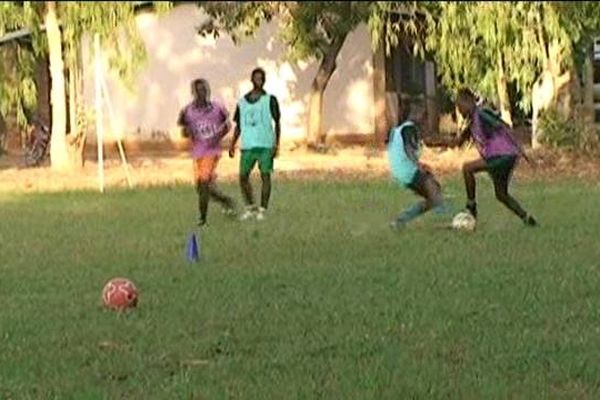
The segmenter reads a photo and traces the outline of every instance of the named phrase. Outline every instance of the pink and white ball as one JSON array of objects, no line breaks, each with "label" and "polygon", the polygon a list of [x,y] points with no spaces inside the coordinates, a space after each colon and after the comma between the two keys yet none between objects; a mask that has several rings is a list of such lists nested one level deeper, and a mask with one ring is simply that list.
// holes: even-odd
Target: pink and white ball
[{"label": "pink and white ball", "polygon": [[102,291],[102,299],[105,306],[110,309],[122,311],[130,308],[134,308],[137,306],[138,298],[138,291],[133,282],[125,278],[114,278],[107,282]]}]

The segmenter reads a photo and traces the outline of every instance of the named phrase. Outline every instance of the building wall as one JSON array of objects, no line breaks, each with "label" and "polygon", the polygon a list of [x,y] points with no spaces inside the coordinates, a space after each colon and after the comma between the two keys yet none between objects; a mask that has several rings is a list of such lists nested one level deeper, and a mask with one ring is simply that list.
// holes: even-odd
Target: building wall
[{"label": "building wall", "polygon": [[[247,38],[241,46],[236,46],[226,34],[217,39],[203,38],[196,34],[196,28],[206,17],[194,5],[181,5],[160,18],[153,14],[143,14],[138,17],[138,26],[148,49],[148,61],[137,79],[136,89],[129,93],[113,76],[107,76],[110,98],[113,105],[115,128],[111,129],[107,115],[105,122],[109,138],[123,132],[128,139],[179,138],[176,121],[179,110],[190,100],[190,80],[203,76],[211,82],[213,97],[223,101],[233,116],[237,99],[251,88],[250,71],[257,66],[264,68],[267,74],[266,90],[278,97],[282,111],[282,140],[295,141],[305,136],[309,90],[318,65],[314,62],[293,64],[284,60],[285,44],[277,39],[277,22],[272,22],[262,27],[255,38]],[[349,35],[338,59],[338,68],[331,80],[324,99],[324,129],[329,134],[373,134],[373,107],[372,54],[367,26],[361,26]],[[90,50],[84,45],[84,91],[87,104],[94,107],[94,68]]]}]

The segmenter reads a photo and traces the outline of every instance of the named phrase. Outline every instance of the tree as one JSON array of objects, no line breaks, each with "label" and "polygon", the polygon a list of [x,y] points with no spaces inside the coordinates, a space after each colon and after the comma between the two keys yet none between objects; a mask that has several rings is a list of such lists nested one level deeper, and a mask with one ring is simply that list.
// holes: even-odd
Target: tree
[{"label": "tree", "polygon": [[[537,25],[536,34],[530,35],[539,51],[534,53],[532,59],[540,64],[541,71],[533,86],[532,97],[533,119],[533,127],[532,144],[535,148],[540,146],[544,133],[540,128],[539,121],[541,113],[548,110],[557,112],[564,117],[573,116],[575,109],[574,105],[587,97],[589,103],[589,96],[581,96],[580,89],[579,73],[583,68],[594,40],[600,33],[600,6],[595,2],[536,2],[531,5],[531,19],[541,25]],[[588,76],[587,84],[588,88],[592,83]]]},{"label": "tree", "polygon": [[212,19],[199,29],[199,33],[218,35],[219,31],[227,32],[237,44],[241,38],[254,35],[262,22],[267,22],[276,16],[280,19],[280,37],[288,46],[287,58],[293,61],[304,60],[318,60],[319,66],[312,83],[308,111],[308,120],[306,141],[309,148],[323,147],[326,138],[322,128],[323,96],[329,82],[337,67],[336,60],[348,34],[362,22],[367,20],[369,5],[361,2],[335,1],[329,2],[203,2],[198,4]]},{"label": "tree", "polygon": [[46,6],[45,24],[48,42],[48,47],[50,67],[51,87],[51,100],[52,118],[50,150],[50,154],[52,166],[59,169],[62,169],[69,165],[66,141],[66,98],[64,72],[64,68],[61,33],[56,13],[56,2],[52,1],[47,1]]},{"label": "tree", "polygon": [[486,75],[496,86],[496,96],[503,119],[512,126],[511,101],[509,97],[508,86],[509,81],[515,74],[511,67],[510,61],[515,51],[519,51],[516,47],[520,30],[518,15],[518,10],[510,2],[482,2],[473,9],[478,12],[474,15],[476,28],[482,40],[480,42],[483,48],[483,58],[497,67],[487,69]]},{"label": "tree", "polygon": [[[35,53],[30,41],[19,40],[5,43],[0,47],[0,115],[5,119],[12,111],[18,126],[25,127],[28,122],[27,114],[29,110],[33,109],[36,105],[37,100],[36,95],[35,71],[37,54]],[[40,8],[37,4],[28,2],[21,4],[17,2],[1,2],[0,7],[0,37],[10,32],[17,31],[25,26],[37,26],[40,22],[36,8]]]},{"label": "tree", "polygon": [[323,96],[329,82],[337,67],[337,58],[348,34],[356,28],[358,24],[365,20],[367,10],[362,2],[299,2],[288,8],[282,33],[284,41],[289,44],[291,59],[298,60],[316,58],[320,62],[311,86],[308,114],[308,120],[307,139],[309,147],[317,147],[325,145],[326,137],[322,128]]},{"label": "tree", "polygon": [[[78,86],[80,71],[80,52],[83,40],[98,34],[107,51],[110,66],[130,88],[136,73],[145,60],[145,48],[135,25],[136,2],[58,2],[55,13],[62,29],[53,33],[64,45],[64,50],[57,45],[52,46],[50,39],[51,32],[47,26],[50,60],[50,69],[55,72],[52,76],[52,98],[57,100],[57,106],[52,108],[53,116],[51,153],[52,166],[59,169],[67,168],[82,163],[83,149],[85,142],[85,132],[77,132],[77,120],[72,116],[79,110],[75,106],[81,90]],[[69,86],[71,97],[71,118],[69,135],[67,135],[66,126],[67,104],[59,100],[66,89],[64,82],[64,69],[61,62],[66,63],[70,75]],[[162,12],[170,7],[170,3],[164,2],[158,5],[158,11]],[[47,2],[46,17],[51,16],[53,2]],[[58,83],[55,87],[54,82]]]},{"label": "tree", "polygon": [[533,118],[532,144],[537,148],[541,135],[538,122],[540,113],[548,109],[557,109],[564,115],[571,115],[573,111],[572,103],[577,94],[573,90],[581,65],[577,60],[577,54],[590,47],[592,38],[599,32],[600,8],[596,2],[491,2],[453,2],[439,4],[430,15],[427,43],[429,49],[435,54],[436,62],[442,73],[443,82],[452,89],[462,86],[470,86],[487,97],[496,100],[505,118],[509,119],[510,106],[518,99],[508,99],[507,84],[515,84],[521,96],[517,104],[525,111],[532,110]]},{"label": "tree", "polygon": [[[396,93],[386,93],[387,80],[393,79],[393,75],[386,75],[386,58],[391,55],[392,49],[402,46],[408,49],[412,48],[413,56],[417,57],[426,58],[424,43],[426,37],[427,17],[434,5],[427,2],[403,2],[371,2],[369,9],[368,24],[372,41],[372,48],[374,52],[373,61],[373,73],[375,104],[375,125],[374,146],[379,147],[384,145],[386,136],[391,126],[397,123],[399,109],[403,107]],[[432,122],[437,118],[429,117]]]},{"label": "tree", "polygon": [[[37,58],[48,56],[50,62],[52,119],[51,160],[53,168],[62,169],[69,168],[76,164],[81,164],[83,148],[81,140],[85,133],[77,131],[77,125],[72,118],[69,128],[71,132],[67,132],[67,82],[71,94],[70,105],[76,104],[77,87],[81,45],[84,38],[99,34],[106,46],[110,65],[126,83],[131,84],[135,73],[144,61],[145,49],[135,26],[135,12],[139,5],[135,2],[67,2],[47,1],[43,3],[15,2],[5,2],[0,5],[1,27],[0,33],[6,30],[24,29],[31,32],[32,47]],[[0,84],[11,87],[12,96],[0,96],[3,113],[10,106],[25,98],[24,91],[18,89],[26,84],[31,85],[33,72],[31,70],[27,77],[20,80],[20,85],[15,85],[0,76]],[[170,8],[171,2],[156,2],[155,8],[159,13]],[[67,80],[64,74],[66,68],[70,73],[71,79]],[[79,108],[71,107],[71,114]],[[44,20],[45,31],[40,30]]]},{"label": "tree", "polygon": [[463,86],[467,86],[496,102],[505,121],[512,125],[511,102],[508,86],[511,82],[520,83],[524,80],[533,79],[532,70],[521,65],[516,69],[513,60],[516,53],[520,52],[523,19],[521,10],[514,3],[502,2],[450,2],[441,3],[429,19],[427,48],[433,52],[438,66],[442,73],[443,83],[453,90]]}]

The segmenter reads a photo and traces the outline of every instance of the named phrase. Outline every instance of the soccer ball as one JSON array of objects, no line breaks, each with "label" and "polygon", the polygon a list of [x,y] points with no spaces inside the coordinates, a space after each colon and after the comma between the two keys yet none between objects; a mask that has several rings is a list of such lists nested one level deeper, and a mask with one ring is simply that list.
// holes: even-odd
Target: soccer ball
[{"label": "soccer ball", "polygon": [[138,292],[133,282],[125,278],[114,278],[107,282],[102,291],[102,298],[104,305],[108,308],[116,310],[124,310],[128,308],[132,308],[137,306],[138,296]]},{"label": "soccer ball", "polygon": [[464,211],[459,213],[453,218],[452,223],[452,227],[457,230],[464,230],[473,231],[476,226],[476,219],[468,212]]}]

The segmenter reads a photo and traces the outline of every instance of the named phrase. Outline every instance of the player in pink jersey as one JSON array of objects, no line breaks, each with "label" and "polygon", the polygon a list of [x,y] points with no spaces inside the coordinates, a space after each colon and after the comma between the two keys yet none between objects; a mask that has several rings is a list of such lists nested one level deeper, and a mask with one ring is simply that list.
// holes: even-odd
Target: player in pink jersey
[{"label": "player in pink jersey", "polygon": [[220,104],[210,100],[210,87],[207,81],[203,79],[197,79],[192,82],[192,93],[194,100],[185,107],[179,114],[178,125],[183,128],[184,136],[192,139],[192,146],[191,155],[194,161],[194,173],[199,199],[198,205],[200,215],[198,225],[202,226],[206,224],[209,197],[214,199],[221,203],[228,214],[235,214],[234,200],[219,191],[216,186],[216,169],[221,153],[221,140],[229,131],[231,127],[227,110]]}]

